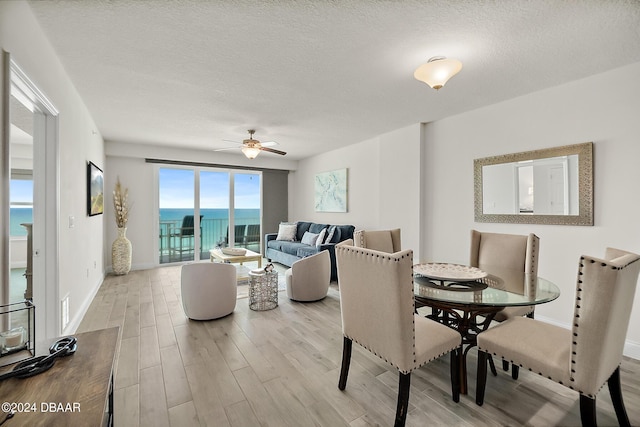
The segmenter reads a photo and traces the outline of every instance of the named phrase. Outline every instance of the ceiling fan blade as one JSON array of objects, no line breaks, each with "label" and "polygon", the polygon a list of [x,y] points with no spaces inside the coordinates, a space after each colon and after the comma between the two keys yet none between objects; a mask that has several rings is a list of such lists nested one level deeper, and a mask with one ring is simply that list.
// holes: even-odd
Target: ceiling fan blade
[{"label": "ceiling fan blade", "polygon": [[276,141],[264,141],[266,142],[261,142],[261,146],[266,147],[271,147],[279,145]]},{"label": "ceiling fan blade", "polygon": [[243,143],[241,142],[240,142],[232,140],[223,139],[222,141],[227,143],[231,143],[240,145]]},{"label": "ceiling fan blade", "polygon": [[260,150],[270,152],[281,155],[286,155],[286,152],[270,148],[262,146],[261,148],[260,146]]},{"label": "ceiling fan blade", "polygon": [[236,150],[242,148],[239,146],[237,147],[233,147],[225,148],[215,149],[212,151],[223,151],[232,150]]}]

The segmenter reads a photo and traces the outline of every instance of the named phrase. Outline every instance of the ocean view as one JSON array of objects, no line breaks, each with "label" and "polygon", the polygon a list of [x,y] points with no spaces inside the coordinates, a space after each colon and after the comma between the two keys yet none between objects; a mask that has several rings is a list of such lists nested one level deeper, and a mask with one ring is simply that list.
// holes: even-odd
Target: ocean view
[{"label": "ocean view", "polygon": [[[253,223],[260,218],[260,209],[235,209],[235,224],[246,224]],[[166,221],[181,220],[187,215],[193,215],[193,209],[185,209],[169,208],[167,209],[160,209],[160,221]],[[202,215],[204,219],[212,219],[223,220],[228,219],[229,213],[229,209],[200,209],[200,215]]]},{"label": "ocean view", "polygon": [[26,229],[19,224],[26,223],[33,223],[33,215],[32,208],[25,208],[21,207],[19,208],[10,208],[10,236],[26,236],[27,234]]}]

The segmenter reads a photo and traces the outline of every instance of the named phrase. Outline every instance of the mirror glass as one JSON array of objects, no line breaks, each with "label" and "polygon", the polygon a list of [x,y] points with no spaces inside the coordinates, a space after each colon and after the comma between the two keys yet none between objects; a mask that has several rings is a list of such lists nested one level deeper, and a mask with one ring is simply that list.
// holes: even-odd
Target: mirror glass
[{"label": "mirror glass", "polygon": [[576,225],[593,225],[592,190],[592,142],[533,151],[497,156],[474,160],[475,190],[475,221],[480,222],[529,223]]}]

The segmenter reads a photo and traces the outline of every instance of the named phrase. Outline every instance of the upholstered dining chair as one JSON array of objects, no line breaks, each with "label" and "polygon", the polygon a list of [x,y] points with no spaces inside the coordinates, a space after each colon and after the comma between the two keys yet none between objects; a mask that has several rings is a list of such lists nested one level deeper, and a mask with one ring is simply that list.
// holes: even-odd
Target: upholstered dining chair
[{"label": "upholstered dining chair", "polygon": [[285,273],[285,278],[288,298],[292,300],[307,302],[320,300],[326,297],[330,285],[331,267],[330,255],[328,251],[324,250],[313,255],[306,257],[294,262],[291,267]]},{"label": "upholstered dining chair", "polygon": [[376,250],[389,253],[393,253],[401,251],[401,229],[392,229],[390,230],[356,230],[354,233],[354,246]]},{"label": "upholstered dining chair", "polygon": [[583,426],[596,426],[596,395],[606,381],[620,426],[630,426],[623,401],[620,380],[620,365],[640,268],[640,255],[608,247],[603,259],[586,256],[580,257],[577,280],[574,313],[571,330],[524,317],[515,317],[478,335],[478,368],[476,404],[483,405],[485,395],[487,358],[489,354],[496,356],[534,372],[576,391],[580,394],[580,412]]},{"label": "upholstered dining chair", "polygon": [[459,372],[459,350],[462,338],[458,332],[439,323],[414,314],[413,251],[407,250],[391,254],[379,251],[342,244],[336,246],[336,252],[343,334],[343,350],[341,370],[338,387],[341,391],[346,389],[353,340],[399,370],[399,386],[395,426],[404,426],[406,419],[409,397],[411,372],[425,364],[448,353],[452,354],[450,364],[453,400],[458,402],[460,393]]},{"label": "upholstered dining chair", "polygon": [[236,267],[231,264],[205,262],[184,264],[181,268],[181,293],[183,308],[187,317],[194,320],[205,320],[216,319],[232,313],[235,309],[237,297],[237,284]]},{"label": "upholstered dining chair", "polygon": [[[534,293],[538,269],[539,239],[535,234],[522,235],[480,232],[475,230],[471,230],[470,259],[470,266],[478,268],[491,274],[486,280],[488,286],[496,286],[512,292],[524,294],[525,290]],[[507,307],[497,313],[493,320],[501,322],[510,318],[523,316],[534,317],[534,306],[523,306],[521,307]],[[517,380],[519,372],[518,366],[512,366],[512,378]],[[506,360],[503,364],[503,370],[509,370],[509,364]],[[492,371],[495,372],[492,364]]]}]

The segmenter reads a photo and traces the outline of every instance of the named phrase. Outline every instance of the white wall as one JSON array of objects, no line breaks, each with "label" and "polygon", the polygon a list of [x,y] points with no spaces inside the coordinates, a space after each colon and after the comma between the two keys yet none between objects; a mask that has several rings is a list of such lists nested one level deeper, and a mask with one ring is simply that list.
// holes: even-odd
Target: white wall
[{"label": "white wall", "polygon": [[[426,259],[464,263],[468,262],[469,230],[473,228],[484,231],[524,234],[534,231],[541,239],[539,274],[559,285],[562,293],[559,299],[536,308],[536,317],[568,327],[573,313],[576,272],[580,254],[602,256],[607,245],[640,253],[640,199],[635,188],[639,184],[640,134],[640,62],[632,65],[435,122],[426,125],[424,167],[427,176],[424,187],[424,196],[428,206],[422,238]],[[594,142],[594,227],[572,226],[474,223],[473,160],[478,158],[584,142]],[[627,339],[626,354],[640,359],[640,291],[637,291]]]},{"label": "white wall", "polygon": [[[86,163],[90,160],[104,169],[104,146],[103,141],[87,108],[78,94],[50,44],[39,26],[26,2],[16,1],[12,2],[0,2],[0,48],[8,51],[13,59],[59,111],[58,131],[59,143],[59,203],[58,222],[59,244],[59,278],[47,277],[47,299],[56,299],[70,293],[70,307],[71,329],[77,324],[101,283],[104,275],[103,256],[103,216],[88,217],[86,211]],[[75,228],[69,228],[68,223],[70,215],[75,218]],[[53,317],[56,321],[59,317],[55,312]],[[37,306],[43,302],[35,301]],[[60,283],[56,290],[55,283]],[[55,213],[47,212],[49,216]]]},{"label": "white wall", "polygon": [[[377,229],[402,228],[402,249],[414,249],[414,260],[420,259],[419,249],[421,196],[420,187],[421,127],[418,123],[404,128],[378,136],[378,137],[300,161],[298,171],[289,175],[289,221],[309,221],[332,224],[352,224],[358,229]],[[348,212],[343,213],[314,212],[314,180],[316,173],[348,168]]]},{"label": "white wall", "polygon": [[[640,169],[636,166],[640,155],[640,122],[637,118],[640,106],[640,63],[431,123],[411,126],[362,142],[300,161],[298,170],[290,176],[289,220],[306,220],[336,224],[354,224],[356,228],[373,229],[402,227],[403,248],[414,249],[414,262],[438,261],[468,263],[471,229],[518,234],[536,233],[541,239],[539,274],[559,285],[562,295],[557,301],[537,307],[536,317],[568,328],[573,311],[576,274],[580,254],[603,256],[605,247],[610,246],[640,253],[640,200],[633,189],[640,180]],[[474,223],[473,159],[584,142],[594,141],[594,206],[595,226],[589,227]],[[313,180],[316,173],[348,167],[349,212],[345,213],[314,213]],[[624,354],[640,359],[640,291],[637,291]]]}]

